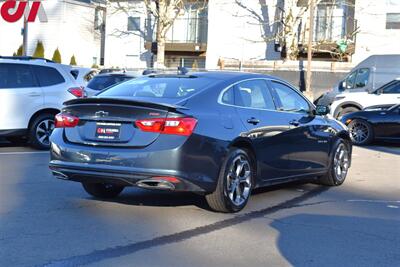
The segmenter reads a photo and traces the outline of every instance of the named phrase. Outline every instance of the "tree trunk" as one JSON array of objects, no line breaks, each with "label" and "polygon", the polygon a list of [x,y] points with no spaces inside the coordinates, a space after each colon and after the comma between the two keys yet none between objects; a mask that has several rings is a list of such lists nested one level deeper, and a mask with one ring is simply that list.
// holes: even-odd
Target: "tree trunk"
[{"label": "tree trunk", "polygon": [[290,32],[287,34],[286,35],[286,42],[285,40],[286,46],[286,60],[296,60],[298,55],[297,37],[294,33]]},{"label": "tree trunk", "polygon": [[157,55],[156,68],[165,68],[165,36],[164,38],[161,34],[157,33]]},{"label": "tree trunk", "polygon": [[157,53],[156,68],[165,68],[165,47],[166,37],[165,39],[166,31],[166,27],[165,22],[166,16],[168,16],[169,15],[165,13],[167,9],[166,6],[166,2],[164,1],[156,1],[157,8],[159,16],[157,20],[157,31],[156,35],[157,47]]}]

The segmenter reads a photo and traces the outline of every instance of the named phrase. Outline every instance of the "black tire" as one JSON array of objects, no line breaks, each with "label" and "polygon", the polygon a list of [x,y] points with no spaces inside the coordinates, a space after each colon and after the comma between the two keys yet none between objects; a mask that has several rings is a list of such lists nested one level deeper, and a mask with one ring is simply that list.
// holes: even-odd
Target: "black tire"
[{"label": "black tire", "polygon": [[[345,181],[350,165],[350,150],[348,142],[344,141],[343,139],[339,139],[336,143],[332,150],[329,168],[329,171],[323,176],[319,177],[318,183],[323,185],[330,186],[337,186],[341,185]],[[338,151],[343,148],[346,151],[347,155],[347,162],[345,161],[344,160],[343,165],[347,164],[347,167],[343,166],[342,168],[344,171],[340,177],[337,173],[335,158],[339,152]]]},{"label": "black tire", "polygon": [[[44,150],[48,150],[50,147],[50,143],[49,138],[54,127],[54,119],[55,115],[53,114],[47,113],[43,113],[36,117],[32,122],[29,129],[29,139],[31,146],[37,149]],[[46,127],[49,129],[42,129],[46,131],[41,135],[38,136],[37,131],[38,129],[45,121],[52,122],[52,124],[49,123],[49,127]],[[40,138],[44,136],[45,137],[43,140]]]},{"label": "black tire", "polygon": [[351,138],[353,143],[357,145],[367,145],[371,143],[373,141],[374,137],[374,131],[372,125],[366,121],[362,119],[355,119],[349,123],[348,126]]},{"label": "black tire", "polygon": [[[218,180],[216,190],[212,193],[206,196],[206,200],[211,209],[215,211],[229,213],[237,212],[243,209],[246,205],[250,196],[255,180],[255,174],[256,174],[254,161],[249,152],[242,149],[233,148],[235,149],[231,149],[222,166]],[[232,168],[238,168],[238,162],[243,164],[238,178],[235,173],[233,178],[231,172]],[[236,185],[233,193],[228,193],[228,186],[230,185],[232,189],[234,184]],[[239,191],[239,195],[243,194],[243,198],[237,198],[238,192]],[[231,197],[237,199],[238,203],[234,202]],[[236,181],[240,181],[240,178],[242,182],[233,182]],[[249,177],[246,180],[245,177]]]},{"label": "black tire", "polygon": [[348,107],[341,109],[337,115],[337,119],[339,119],[345,115],[351,113],[355,112],[360,111],[360,109],[356,107],[350,106],[352,107]]},{"label": "black tire", "polygon": [[89,194],[97,198],[114,198],[116,197],[123,191],[124,187],[122,186],[117,185],[113,184],[93,183],[82,183],[84,190]]}]

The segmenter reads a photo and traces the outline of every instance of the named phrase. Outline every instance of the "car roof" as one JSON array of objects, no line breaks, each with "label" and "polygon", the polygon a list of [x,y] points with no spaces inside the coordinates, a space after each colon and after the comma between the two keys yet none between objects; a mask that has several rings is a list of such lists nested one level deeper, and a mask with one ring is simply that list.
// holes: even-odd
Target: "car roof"
[{"label": "car roof", "polygon": [[61,66],[64,68],[70,68],[70,66],[54,62],[50,60],[39,58],[31,58],[27,57],[27,59],[23,59],[23,57],[19,58],[18,57],[14,59],[11,57],[0,57],[0,63],[7,63],[18,64],[33,65],[46,66],[50,66],[54,67]]},{"label": "car roof", "polygon": [[135,76],[130,74],[124,73],[112,72],[114,73],[104,73],[96,75],[94,78],[99,77],[110,77],[114,76],[125,77],[130,77],[135,78]]},{"label": "car roof", "polygon": [[186,77],[191,78],[198,77],[204,77],[212,79],[229,81],[234,80],[240,80],[256,78],[272,79],[277,80],[284,82],[285,81],[277,77],[272,76],[263,74],[246,72],[234,71],[205,71],[203,72],[189,72],[185,74],[177,74],[153,73],[147,76],[150,77],[159,78],[166,77],[182,77],[180,78]]}]

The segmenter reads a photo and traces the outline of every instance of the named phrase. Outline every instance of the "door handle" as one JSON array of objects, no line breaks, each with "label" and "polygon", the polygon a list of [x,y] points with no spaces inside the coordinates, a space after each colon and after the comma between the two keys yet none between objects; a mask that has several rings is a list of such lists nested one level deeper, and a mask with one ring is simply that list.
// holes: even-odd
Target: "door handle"
[{"label": "door handle", "polygon": [[33,97],[37,97],[41,95],[40,93],[32,92],[28,93],[28,96]]},{"label": "door handle", "polygon": [[300,125],[300,122],[296,120],[293,120],[288,123],[291,125],[296,126],[296,127]]},{"label": "door handle", "polygon": [[246,121],[250,124],[256,125],[261,121],[253,117],[249,119]]}]

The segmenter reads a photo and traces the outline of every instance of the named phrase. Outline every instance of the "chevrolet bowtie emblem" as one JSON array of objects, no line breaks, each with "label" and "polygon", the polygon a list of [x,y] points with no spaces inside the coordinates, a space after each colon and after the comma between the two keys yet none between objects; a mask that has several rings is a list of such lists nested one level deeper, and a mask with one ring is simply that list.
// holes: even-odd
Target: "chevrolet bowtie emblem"
[{"label": "chevrolet bowtie emblem", "polygon": [[104,117],[109,115],[109,113],[104,111],[99,111],[95,113],[95,116],[98,117]]}]

